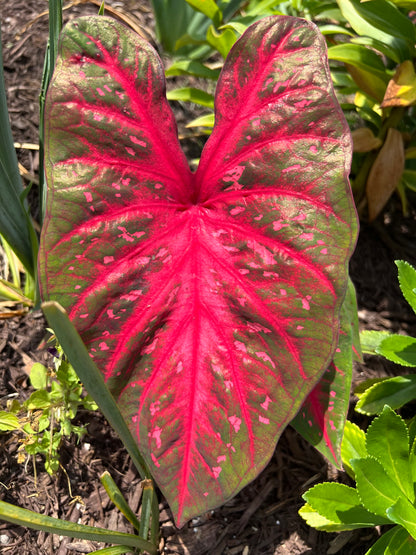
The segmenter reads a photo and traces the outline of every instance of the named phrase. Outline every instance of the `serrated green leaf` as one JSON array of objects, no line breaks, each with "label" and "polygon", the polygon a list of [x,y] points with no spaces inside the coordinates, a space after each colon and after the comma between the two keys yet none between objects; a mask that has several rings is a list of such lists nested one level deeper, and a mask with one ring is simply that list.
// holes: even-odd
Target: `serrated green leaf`
[{"label": "serrated green leaf", "polygon": [[371,513],[363,507],[357,492],[355,489],[340,483],[331,482],[318,484],[306,492],[302,497],[314,510],[330,522],[343,525],[352,526],[359,528],[365,526],[371,526],[388,523],[386,519]]},{"label": "serrated green leaf", "polygon": [[402,526],[396,526],[388,531],[367,551],[365,555],[416,555],[416,542],[407,532]]},{"label": "serrated green leaf", "polygon": [[416,508],[410,503],[408,499],[402,497],[397,500],[395,504],[389,508],[388,508],[386,512],[389,518],[394,522],[402,526],[410,533],[414,540],[416,537]]},{"label": "serrated green leaf", "polygon": [[345,422],[344,433],[341,448],[341,456],[344,470],[354,479],[354,472],[350,464],[350,460],[358,458],[367,458],[367,451],[365,443],[365,432],[355,424],[348,420]]},{"label": "serrated green leaf", "polygon": [[167,92],[166,96],[168,100],[193,102],[193,103],[211,108],[214,108],[214,96],[202,90],[191,87],[185,87],[183,88],[178,88]]},{"label": "serrated green leaf", "polygon": [[18,420],[17,416],[6,411],[0,411],[0,431],[12,431],[20,428],[19,420]]},{"label": "serrated green leaf", "polygon": [[411,475],[413,483],[416,484],[416,437],[414,436],[415,430],[415,426],[416,418],[415,416],[408,426],[409,433],[411,444],[409,459],[409,464],[411,471]]},{"label": "serrated green leaf", "polygon": [[416,269],[407,262],[402,260],[396,260],[395,263],[398,268],[398,278],[400,287],[403,295],[416,314]]},{"label": "serrated green leaf", "polygon": [[356,412],[369,415],[381,413],[385,405],[390,406],[394,411],[416,398],[416,375],[407,375],[405,376],[398,376],[391,378],[384,379],[373,385],[364,392],[360,397],[355,408]]},{"label": "serrated green leaf", "polygon": [[390,407],[386,406],[380,416],[374,419],[367,431],[366,436],[366,446],[369,456],[373,456],[382,466],[391,479],[398,485],[403,493],[412,503],[414,500],[414,491],[409,462],[409,437],[407,428],[405,423],[400,416],[393,411]]},{"label": "serrated green leaf", "polygon": [[[321,515],[316,511],[306,502],[297,513],[306,521],[306,523],[310,526],[320,531],[331,532],[338,532],[347,530],[356,529],[357,527],[353,525],[349,525],[336,523],[332,522]],[[359,529],[363,526],[358,526]]]},{"label": "serrated green leaf", "polygon": [[48,372],[47,368],[43,365],[39,363],[34,363],[31,369],[30,374],[30,380],[33,387],[38,390],[47,388],[48,376]]},{"label": "serrated green leaf", "polygon": [[391,361],[404,366],[411,367],[416,367],[416,338],[396,334],[392,334],[384,339],[376,350],[376,352]]},{"label": "serrated green leaf", "polygon": [[391,334],[388,332],[369,330],[363,330],[360,334],[361,348],[363,353],[368,354],[375,355],[377,354],[376,350],[380,345],[383,340]]},{"label": "serrated green leaf", "polygon": [[355,474],[358,495],[363,505],[367,510],[380,516],[386,517],[386,510],[394,504],[403,494],[398,485],[389,477],[380,463],[374,458],[368,457],[364,459],[355,459],[351,461],[351,465]]}]

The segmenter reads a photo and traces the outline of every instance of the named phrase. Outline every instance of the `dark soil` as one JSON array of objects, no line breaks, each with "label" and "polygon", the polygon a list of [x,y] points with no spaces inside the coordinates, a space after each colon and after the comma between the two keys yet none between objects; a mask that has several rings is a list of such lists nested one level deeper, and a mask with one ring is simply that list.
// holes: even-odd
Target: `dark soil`
[{"label": "dark soil", "polygon": [[[320,533],[308,527],[298,515],[302,493],[312,485],[328,479],[348,482],[346,476],[332,466],[289,427],[283,435],[269,464],[259,477],[227,504],[196,519],[179,531],[175,528],[166,502],[160,497],[161,536],[159,552],[167,554],[212,555],[363,554],[379,536],[380,529],[366,529],[338,534]],[[74,439],[63,442],[61,455],[62,471],[52,478],[44,471],[41,458],[36,461],[36,473],[31,459],[17,463],[18,444],[13,434],[0,434],[0,499],[44,514],[100,527],[131,531],[117,510],[108,499],[98,477],[106,470],[110,472],[136,512],[139,507],[141,492],[140,479],[121,443],[99,413],[83,411],[76,422],[88,425],[88,433],[79,445]],[[351,275],[357,290],[361,328],[395,331],[416,335],[416,320],[400,293],[394,259],[404,258],[415,264],[416,212],[404,219],[397,199],[393,198],[386,212],[374,226],[363,223],[356,251],[351,262]],[[14,138],[20,143],[38,143],[38,97],[47,33],[46,0],[15,0],[0,3],[5,76]],[[48,355],[44,348],[45,324],[39,311],[25,313],[15,306],[0,306],[0,311],[12,311],[0,314],[0,409],[13,397],[26,398],[30,393],[28,371],[34,361],[47,361]],[[91,552],[103,546],[27,530],[0,521],[0,551],[6,555],[72,555]],[[401,374],[405,370],[376,357],[370,357],[354,368],[354,385],[370,377]],[[127,0],[110,3],[113,7],[125,10],[136,17],[150,41],[154,38],[153,20],[147,4]],[[19,158],[29,179],[37,173],[39,166],[37,151],[26,147],[19,150]],[[72,2],[64,19],[87,13],[96,13],[97,6],[83,2]],[[195,117],[185,105],[175,105],[181,136],[189,135],[182,123]],[[192,154],[200,145],[198,137],[192,142],[184,141]]]}]

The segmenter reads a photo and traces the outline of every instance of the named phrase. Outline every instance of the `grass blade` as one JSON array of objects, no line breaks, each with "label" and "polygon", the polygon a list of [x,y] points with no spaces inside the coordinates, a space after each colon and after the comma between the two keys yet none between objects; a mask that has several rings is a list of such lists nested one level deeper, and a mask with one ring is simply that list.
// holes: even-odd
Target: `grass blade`
[{"label": "grass blade", "polygon": [[39,514],[29,510],[21,508],[5,502],[0,501],[0,518],[8,522],[37,530],[83,539],[108,543],[117,543],[128,546],[145,550],[151,554],[156,555],[157,549],[155,546],[139,537],[129,534],[78,524]]}]

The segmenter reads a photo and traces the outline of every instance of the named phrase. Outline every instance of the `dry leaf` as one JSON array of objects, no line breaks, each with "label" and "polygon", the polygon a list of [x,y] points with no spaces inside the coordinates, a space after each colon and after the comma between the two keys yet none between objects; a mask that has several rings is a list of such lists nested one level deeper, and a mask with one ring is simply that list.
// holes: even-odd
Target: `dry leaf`
[{"label": "dry leaf", "polygon": [[383,108],[397,106],[408,106],[416,102],[416,76],[413,64],[410,60],[406,60],[398,66],[395,74],[388,84],[381,107]]},{"label": "dry leaf", "polygon": [[360,152],[364,153],[378,148],[382,145],[382,141],[377,137],[375,137],[371,129],[367,127],[361,127],[352,131],[353,147],[354,152]]},{"label": "dry leaf", "polygon": [[393,128],[389,128],[386,139],[370,171],[367,181],[366,189],[370,221],[374,220],[379,214],[384,207],[399,183],[403,173],[405,160],[403,139],[401,133]]}]

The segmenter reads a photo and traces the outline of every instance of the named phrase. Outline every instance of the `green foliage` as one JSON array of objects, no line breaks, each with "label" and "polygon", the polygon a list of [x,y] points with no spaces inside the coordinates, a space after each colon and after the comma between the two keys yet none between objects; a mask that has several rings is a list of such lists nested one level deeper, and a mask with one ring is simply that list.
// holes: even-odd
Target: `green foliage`
[{"label": "green foliage", "polygon": [[59,448],[64,437],[70,437],[73,433],[79,440],[86,432],[86,427],[72,424],[80,408],[96,411],[97,407],[89,395],[85,395],[80,381],[73,368],[64,357],[61,349],[59,349],[59,357],[55,359],[55,369],[51,370],[39,363],[34,364],[30,372],[30,380],[34,390],[26,401],[20,402],[16,398],[8,404],[7,410],[0,412],[0,432],[13,431],[16,435],[20,444],[18,461],[23,463],[29,455],[43,455],[45,462],[45,469],[51,475],[59,469]]},{"label": "green foliage", "polygon": [[204,60],[215,50],[221,53],[224,58],[235,41],[236,37],[231,28],[221,28],[245,2],[241,0],[221,0],[217,2],[213,0],[152,0],[153,13],[154,13],[158,40],[165,52],[177,58],[185,57],[190,60]]},{"label": "green foliage", "polygon": [[416,531],[415,482],[414,461],[416,445],[414,440],[410,444],[408,427],[403,419],[389,407],[385,406],[381,414],[374,420],[365,433],[352,423],[346,424],[341,452],[344,466],[355,479],[356,488],[336,483],[325,483],[316,485],[302,496],[306,502],[299,512],[309,525],[323,531],[340,531],[389,524],[397,524],[394,528],[384,535],[367,551],[366,555],[402,553],[408,555],[416,553]]},{"label": "green foliage", "polygon": [[[416,398],[416,375],[409,375],[386,378],[365,382],[358,387],[355,392],[359,399],[356,407],[357,411],[366,414],[379,414],[387,403],[391,408],[397,409]],[[416,338],[379,331],[365,331],[360,334],[362,349],[364,353],[383,356],[389,360],[407,367],[416,367]],[[399,285],[404,296],[416,315],[416,270],[408,262],[397,260]]]},{"label": "green foliage", "polygon": [[26,291],[33,301],[34,295],[34,285],[37,249],[37,241],[35,232],[29,215],[25,194],[20,176],[9,120],[6,98],[5,84],[3,74],[3,67],[1,41],[1,32],[0,34],[0,165],[0,234],[26,269],[28,280]]},{"label": "green foliage", "polygon": [[[351,182],[360,216],[374,220],[381,212],[394,191],[400,195],[404,213],[408,211],[408,192],[416,190],[416,125],[414,107],[416,103],[415,42],[415,27],[407,12],[414,8],[412,2],[380,0],[361,2],[357,0],[320,1],[314,0],[293,0],[289,1],[253,0],[247,2],[218,2],[203,0],[185,0],[170,2],[153,0],[160,39],[166,50],[176,57],[166,72],[168,79],[181,74],[215,81],[225,57],[237,38],[257,19],[274,14],[300,16],[315,22],[327,39],[332,78],[337,94],[353,132],[354,148]],[[169,99],[192,102],[213,110],[204,97],[185,86],[179,93],[171,90]],[[209,133],[213,125],[213,116],[211,110],[206,115],[191,122],[188,127],[200,127],[204,133]]]},{"label": "green foliage", "polygon": [[407,212],[407,192],[414,182],[413,163],[409,157],[416,139],[415,132],[414,106],[416,99],[416,82],[413,66],[415,59],[415,27],[406,11],[408,7],[398,2],[392,3],[386,0],[363,2],[356,0],[337,0],[341,15],[339,24],[353,32],[352,36],[333,34],[328,52],[333,71],[342,72],[351,79],[339,85],[334,81],[353,133],[354,143],[354,155],[351,180],[360,215],[364,216],[366,204],[369,219],[373,220],[380,214],[392,193],[396,190],[402,199],[403,211]]},{"label": "green foliage", "polygon": [[398,409],[416,398],[416,375],[407,375],[403,376],[398,376],[390,378],[381,378],[374,380],[364,382],[355,390],[355,394],[359,397],[356,407],[356,411],[360,413],[370,415],[379,414],[383,409],[384,405],[388,404],[394,409]]}]

